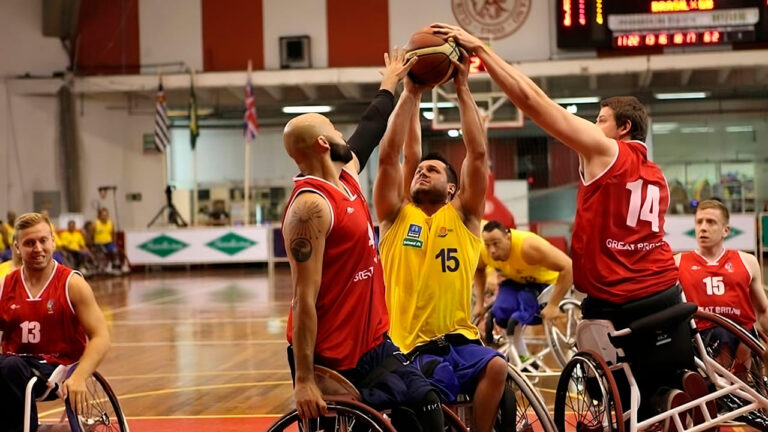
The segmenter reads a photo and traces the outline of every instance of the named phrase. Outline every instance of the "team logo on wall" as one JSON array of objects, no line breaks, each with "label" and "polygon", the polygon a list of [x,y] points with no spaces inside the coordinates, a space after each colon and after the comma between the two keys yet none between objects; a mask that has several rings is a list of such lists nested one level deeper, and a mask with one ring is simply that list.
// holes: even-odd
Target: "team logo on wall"
[{"label": "team logo on wall", "polygon": [[526,20],[530,11],[532,0],[451,0],[453,14],[460,26],[474,35],[483,39],[500,39],[510,36],[520,28]]}]

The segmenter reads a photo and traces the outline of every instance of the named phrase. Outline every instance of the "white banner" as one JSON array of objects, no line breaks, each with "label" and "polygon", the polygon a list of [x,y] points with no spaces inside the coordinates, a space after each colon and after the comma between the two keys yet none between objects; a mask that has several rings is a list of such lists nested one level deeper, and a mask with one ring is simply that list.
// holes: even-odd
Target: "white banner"
[{"label": "white banner", "polygon": [[[665,238],[674,252],[694,250],[697,246],[694,231],[694,215],[667,215],[665,229],[666,233]],[[731,233],[724,244],[727,249],[735,249],[750,252],[754,252],[756,244],[756,218],[754,214],[735,214],[730,216]]]},{"label": "white banner", "polygon": [[160,264],[190,264],[252,262],[267,261],[269,256],[268,245],[268,227],[218,227],[216,228],[196,228],[161,231],[126,231],[126,253],[131,265]]}]

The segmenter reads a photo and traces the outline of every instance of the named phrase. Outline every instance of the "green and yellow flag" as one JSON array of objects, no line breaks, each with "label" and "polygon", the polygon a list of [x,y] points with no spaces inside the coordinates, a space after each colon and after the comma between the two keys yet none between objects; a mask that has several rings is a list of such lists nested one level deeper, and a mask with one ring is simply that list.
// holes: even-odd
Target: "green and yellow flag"
[{"label": "green and yellow flag", "polygon": [[198,120],[198,116],[196,98],[194,88],[194,75],[191,75],[190,89],[189,112],[189,119],[190,139],[191,147],[193,151],[195,150],[197,137],[199,136]]}]

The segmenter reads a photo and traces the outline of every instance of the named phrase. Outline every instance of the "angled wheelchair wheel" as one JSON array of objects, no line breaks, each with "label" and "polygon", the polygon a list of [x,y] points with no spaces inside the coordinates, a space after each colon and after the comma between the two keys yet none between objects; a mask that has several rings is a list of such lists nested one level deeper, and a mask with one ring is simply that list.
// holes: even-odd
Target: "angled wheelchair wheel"
[{"label": "angled wheelchair wheel", "polygon": [[117,397],[109,384],[101,374],[95,372],[86,382],[88,394],[88,402],[85,413],[79,416],[74,413],[68,399],[65,400],[66,413],[72,432],[125,432],[129,430]]},{"label": "angled wheelchair wheel", "polygon": [[494,429],[498,432],[507,431],[530,432],[536,431],[555,432],[556,428],[540,395],[522,373],[513,367],[508,367],[508,375],[498,417]]},{"label": "angled wheelchair wheel", "polygon": [[550,348],[554,356],[560,367],[564,367],[576,352],[575,344],[576,328],[581,318],[581,306],[579,301],[574,299],[564,299],[559,306],[561,310],[565,315],[557,319],[554,323],[545,321],[544,326],[547,340]]},{"label": "angled wheelchair wheel", "polygon": [[[698,311],[694,314],[698,327],[707,322],[717,328],[708,336],[705,330],[701,332],[702,338],[707,355],[734,375],[764,398],[768,399],[768,380],[765,369],[765,345],[757,338],[736,324],[722,316],[702,311]],[[760,430],[768,430],[768,409],[760,408],[736,419]],[[727,395],[718,400],[718,408],[722,410],[731,411],[744,405],[746,401],[734,395]],[[731,344],[727,343],[729,339]]]},{"label": "angled wheelchair wheel", "polygon": [[566,365],[559,380],[556,392],[554,416],[554,424],[560,432],[596,432],[600,431],[611,432],[624,432],[623,414],[620,396],[612,373],[603,359],[591,351],[582,351],[575,354]]},{"label": "angled wheelchair wheel", "polygon": [[351,431],[358,432],[396,432],[389,423],[382,415],[366,405],[355,401],[335,400],[327,400],[328,415],[319,418],[308,420],[300,419],[295,409],[281,418],[269,428],[268,432],[294,431],[299,432],[347,432]]}]

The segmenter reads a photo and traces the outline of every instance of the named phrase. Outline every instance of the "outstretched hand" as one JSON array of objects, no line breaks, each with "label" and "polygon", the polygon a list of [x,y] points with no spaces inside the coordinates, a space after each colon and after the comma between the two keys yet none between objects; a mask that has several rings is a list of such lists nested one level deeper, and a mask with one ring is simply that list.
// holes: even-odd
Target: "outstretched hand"
[{"label": "outstretched hand", "polygon": [[451,61],[456,69],[456,72],[454,76],[454,83],[457,88],[469,85],[468,84],[469,62],[469,56],[466,50],[460,47],[458,47],[461,57],[461,61],[456,60],[452,59]]},{"label": "outstretched hand", "polygon": [[485,44],[482,41],[459,26],[455,26],[443,23],[433,23],[430,27],[434,34],[446,40],[452,38],[462,47],[470,53],[474,53]]},{"label": "outstretched hand", "polygon": [[386,89],[393,93],[397,85],[407,74],[419,58],[415,57],[405,61],[405,50],[394,46],[391,53],[384,53],[384,60],[385,66],[380,71],[382,78],[381,88]]}]

